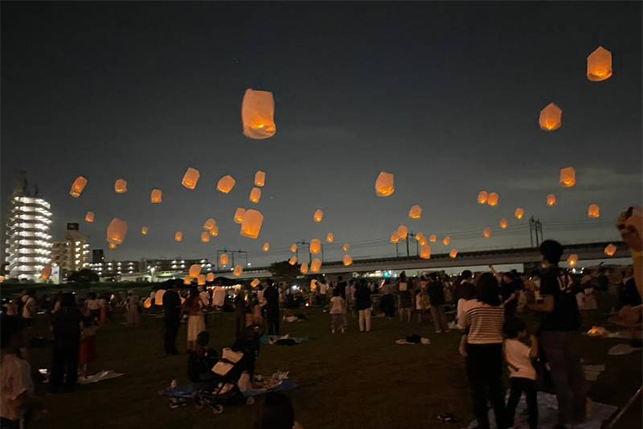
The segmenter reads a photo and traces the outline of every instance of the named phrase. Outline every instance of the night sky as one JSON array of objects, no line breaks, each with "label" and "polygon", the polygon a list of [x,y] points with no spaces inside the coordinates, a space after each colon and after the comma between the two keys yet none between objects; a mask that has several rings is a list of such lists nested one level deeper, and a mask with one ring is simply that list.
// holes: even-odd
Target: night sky
[{"label": "night sky", "polygon": [[[426,234],[451,232],[452,246],[462,250],[525,246],[530,243],[526,220],[518,221],[512,215],[518,205],[542,221],[545,234],[564,243],[619,240],[613,224],[620,210],[642,203],[642,58],[641,3],[329,3],[13,3],[2,2],[2,198],[4,215],[14,173],[23,168],[53,207],[55,238],[63,238],[65,222],[81,222],[81,230],[90,236],[93,248],[106,248],[105,227],[114,216],[128,221],[130,230],[124,245],[106,253],[109,259],[191,256],[215,258],[217,248],[248,250],[254,265],[288,257],[291,243],[335,233],[336,243],[326,248],[326,259],[340,259],[344,242],[353,244],[353,257],[395,255],[395,247],[387,243],[391,232],[403,223]],[[243,93],[249,87],[275,93],[277,136],[267,140],[251,140],[242,135],[240,110]],[[236,207],[253,207],[248,200],[254,174],[259,168],[268,174],[259,208],[266,218],[258,241],[241,237],[232,216]],[[598,84],[586,80],[586,56],[601,45],[613,52],[614,77]],[[563,127],[552,134],[538,129],[539,111],[552,101],[563,109]],[[396,174],[396,193],[388,198],[377,198],[373,184],[381,169]],[[198,241],[203,223],[209,217],[217,219],[221,234],[207,245]],[[202,177],[195,192],[182,188],[180,181],[187,167],[199,168]],[[576,167],[578,186],[564,190],[558,183],[560,167]],[[499,207],[478,206],[475,196],[483,189],[500,193]],[[237,186],[228,196],[215,191],[216,181],[228,173],[237,178]],[[79,174],[90,180],[80,199],[70,197],[69,186]],[[406,215],[414,203],[424,207],[424,218],[412,222]],[[588,220],[586,207],[593,202],[601,205],[602,219]],[[152,187],[164,190],[164,204],[152,205],[148,199]],[[116,195],[113,182],[120,177],[128,181],[129,193]],[[556,192],[560,205],[547,208],[544,196]],[[511,229],[502,233],[497,225],[501,217],[510,219]],[[324,221],[318,225],[311,219],[316,208],[324,210]],[[490,241],[480,237],[485,226],[493,226],[495,233]],[[82,223],[86,210],[96,212],[95,224]],[[261,245],[268,240],[275,252],[262,257]],[[173,242],[174,231],[184,231],[184,243]],[[150,236],[140,236],[142,225],[150,228]],[[434,254],[451,249],[437,244]]]}]

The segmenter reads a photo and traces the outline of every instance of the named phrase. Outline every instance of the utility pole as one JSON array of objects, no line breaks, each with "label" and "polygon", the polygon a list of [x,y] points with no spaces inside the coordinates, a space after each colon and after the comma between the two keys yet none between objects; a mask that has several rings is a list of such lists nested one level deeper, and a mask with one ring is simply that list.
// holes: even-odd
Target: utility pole
[{"label": "utility pole", "polygon": [[542,224],[539,219],[536,219],[532,216],[529,220],[530,237],[530,241],[531,247],[538,247],[543,239],[543,235]]}]

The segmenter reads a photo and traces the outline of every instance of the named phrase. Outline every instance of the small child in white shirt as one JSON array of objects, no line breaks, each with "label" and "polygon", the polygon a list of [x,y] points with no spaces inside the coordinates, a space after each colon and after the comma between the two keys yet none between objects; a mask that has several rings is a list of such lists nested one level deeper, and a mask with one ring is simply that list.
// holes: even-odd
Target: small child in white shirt
[{"label": "small child in white shirt", "polygon": [[345,332],[344,319],[346,312],[346,303],[344,299],[340,296],[340,291],[337,287],[333,291],[333,296],[330,301],[330,308],[329,312],[331,317],[331,331],[334,335],[334,333],[339,330],[343,333]]},{"label": "small child in white shirt", "polygon": [[511,388],[507,406],[508,427],[513,427],[516,407],[524,391],[528,408],[528,418],[530,429],[538,429],[537,378],[537,374],[532,362],[538,355],[538,340],[534,335],[530,335],[531,348],[524,344],[521,340],[525,340],[528,336],[527,328],[524,322],[518,319],[510,319],[505,324],[505,333],[507,338],[504,342],[504,352],[509,371]]}]

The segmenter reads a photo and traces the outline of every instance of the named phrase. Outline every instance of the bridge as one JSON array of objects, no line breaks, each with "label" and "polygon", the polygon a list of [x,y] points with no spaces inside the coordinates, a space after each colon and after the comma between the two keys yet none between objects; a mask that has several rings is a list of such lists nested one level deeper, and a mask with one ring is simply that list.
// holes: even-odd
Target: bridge
[{"label": "bridge", "polygon": [[[347,267],[343,265],[343,261],[328,261],[323,263],[319,274],[344,274],[391,270],[395,271],[408,270],[436,270],[448,268],[514,264],[537,264],[542,258],[537,248],[518,248],[512,249],[485,250],[458,253],[457,258],[451,258],[448,253],[432,254],[430,259],[421,259],[417,256],[412,256],[360,259],[354,259],[353,264]],[[563,262],[571,254],[578,254],[579,261],[588,260],[607,259],[604,250],[608,242],[577,244],[564,246]],[[242,273],[241,279],[262,278],[267,278],[271,277],[269,266],[249,268]],[[613,258],[630,258],[630,251],[621,243],[615,243],[617,251]],[[215,275],[229,277],[231,273],[230,271],[215,271]]]}]

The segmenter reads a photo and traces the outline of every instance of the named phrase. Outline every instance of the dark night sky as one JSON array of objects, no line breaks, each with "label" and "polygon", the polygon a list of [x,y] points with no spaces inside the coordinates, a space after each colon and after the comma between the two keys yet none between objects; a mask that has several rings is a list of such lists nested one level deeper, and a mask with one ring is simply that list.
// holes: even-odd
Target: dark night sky
[{"label": "dark night sky", "polygon": [[[341,256],[341,244],[352,243],[354,257],[394,254],[394,246],[383,243],[401,222],[426,233],[452,232],[453,246],[463,249],[527,245],[526,220],[512,231],[498,232],[499,218],[506,217],[516,226],[513,212],[518,205],[543,221],[545,234],[565,242],[618,240],[612,221],[625,206],[641,204],[642,106],[641,3],[304,3],[2,3],[2,202],[7,200],[15,170],[25,169],[55,210],[54,236],[62,236],[65,221],[81,221],[87,209],[95,211],[97,222],[80,228],[91,237],[93,247],[105,247],[105,227],[113,216],[129,221],[130,229],[125,245],[107,254],[109,258],[208,256],[225,247],[258,253],[264,240],[282,251],[295,241],[335,233],[336,243],[326,253],[332,259]],[[247,87],[274,91],[278,132],[272,140],[254,141],[241,135],[240,102]],[[247,199],[256,169],[267,171],[267,182],[259,208],[266,217],[261,238],[255,241],[240,237],[232,218],[235,207],[251,207]],[[585,77],[586,56],[601,44],[614,55],[614,77],[604,83],[591,83]],[[563,109],[563,127],[555,133],[544,133],[537,125],[539,111],[552,100]],[[390,198],[376,198],[373,185],[380,169],[396,173],[396,193]],[[220,224],[220,236],[207,245],[198,241],[202,223],[211,216]],[[565,191],[557,184],[560,167],[575,166],[579,186]],[[185,190],[179,182],[187,166],[200,169],[202,178],[196,191]],[[477,206],[475,197],[481,188],[500,193],[499,207]],[[77,175],[85,175],[90,182],[80,200],[68,196],[69,185]],[[237,178],[237,187],[227,196],[215,191],[216,180],[227,173]],[[585,213],[590,203],[600,203],[604,217],[590,222]],[[166,201],[158,207],[148,203],[152,187],[162,188]],[[410,221],[406,215],[412,204],[420,204],[426,213],[421,221]],[[112,191],[116,178],[129,180],[129,192],[119,196]],[[288,251],[251,259],[255,265],[287,256]],[[558,207],[546,208],[544,196],[553,191],[560,197]],[[326,211],[323,224],[314,224],[311,217],[317,207]],[[490,242],[479,237],[488,224],[498,231]],[[183,244],[172,241],[177,229],[186,234]],[[140,226],[148,225],[151,235],[142,238]]]}]

